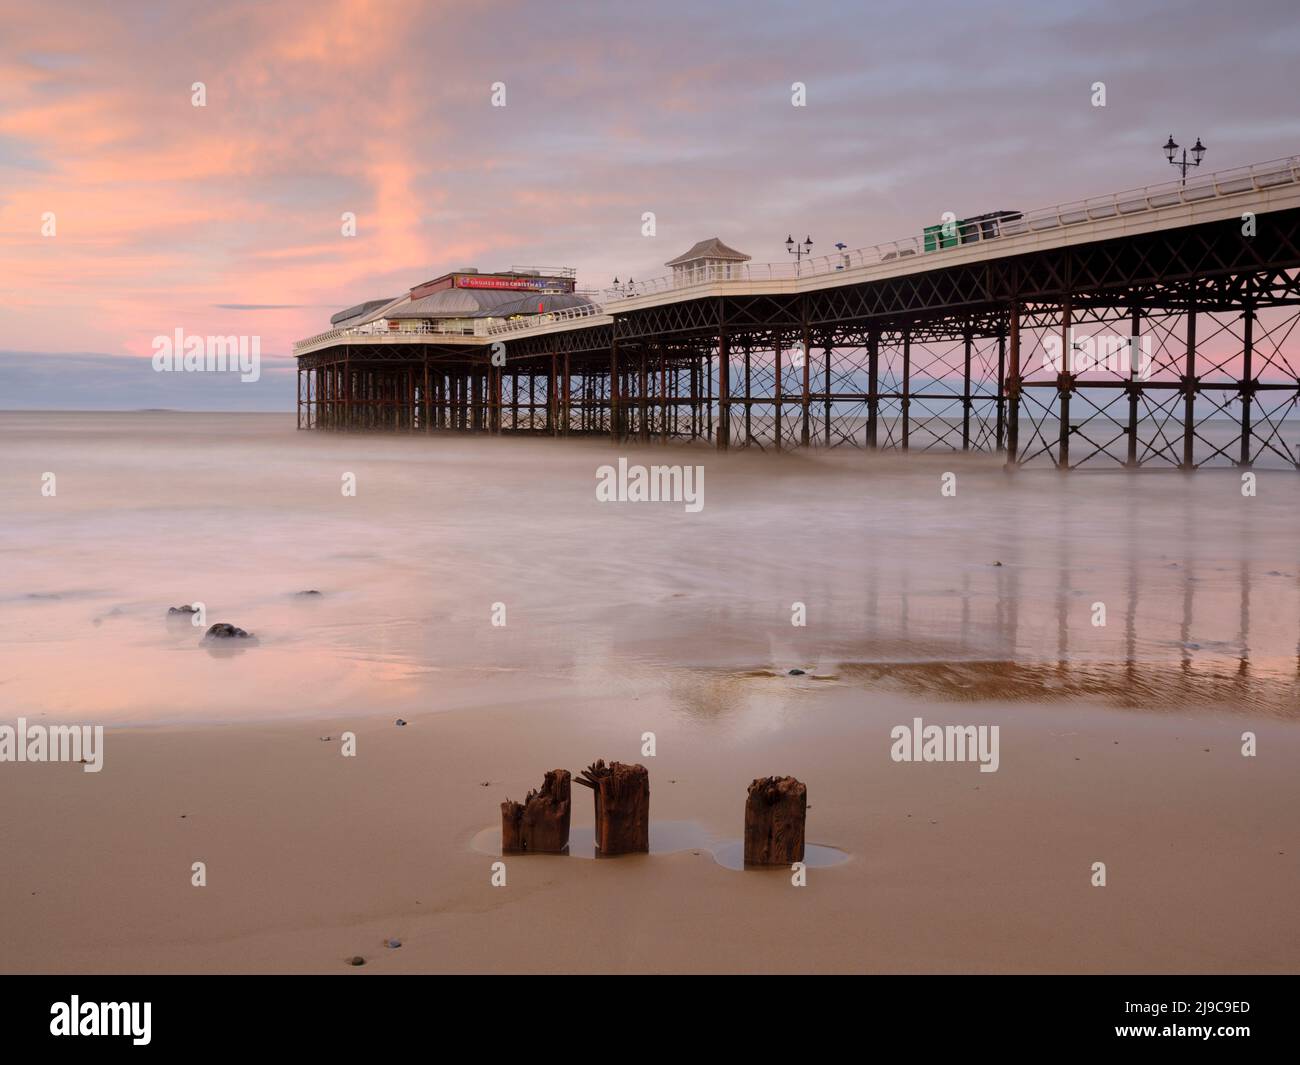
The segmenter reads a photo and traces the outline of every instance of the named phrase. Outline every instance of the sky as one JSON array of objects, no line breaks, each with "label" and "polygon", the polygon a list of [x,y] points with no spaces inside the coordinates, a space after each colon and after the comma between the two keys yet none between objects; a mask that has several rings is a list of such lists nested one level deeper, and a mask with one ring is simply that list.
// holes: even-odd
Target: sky
[{"label": "sky", "polygon": [[[785,237],[812,235],[817,252],[908,236],[942,215],[1036,207],[1176,178],[1159,149],[1167,137],[1208,145],[1205,169],[1221,169],[1300,153],[1299,10],[1293,2],[1167,2],[877,3],[663,0],[643,4],[321,0],[307,2],[0,2],[0,407],[289,409],[293,402],[292,341],[326,330],[332,312],[462,267],[576,266],[580,289],[663,275],[665,261],[712,235],[764,262],[785,259]],[[257,384],[213,389],[193,374],[154,374],[152,339],[183,333],[259,336],[264,370]],[[806,85],[806,106],[792,107],[793,83]],[[343,213],[356,215],[356,236],[344,236]],[[1094,82],[1105,83],[1105,107],[1094,106]],[[643,235],[643,214],[655,213],[655,235]],[[496,84],[504,84],[505,106],[492,106]]]}]

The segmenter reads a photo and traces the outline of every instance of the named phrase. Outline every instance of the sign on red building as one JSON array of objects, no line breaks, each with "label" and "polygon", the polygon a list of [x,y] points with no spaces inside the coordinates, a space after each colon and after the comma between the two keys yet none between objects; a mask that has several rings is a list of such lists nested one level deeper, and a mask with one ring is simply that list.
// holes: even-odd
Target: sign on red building
[{"label": "sign on red building", "polygon": [[520,291],[565,291],[562,283],[552,279],[533,277],[503,277],[487,275],[456,275],[456,287],[465,288],[490,289]]}]

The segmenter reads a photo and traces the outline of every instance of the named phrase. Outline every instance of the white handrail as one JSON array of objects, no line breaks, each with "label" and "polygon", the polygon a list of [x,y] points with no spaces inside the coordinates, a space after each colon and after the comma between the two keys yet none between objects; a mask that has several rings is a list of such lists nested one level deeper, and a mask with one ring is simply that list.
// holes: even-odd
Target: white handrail
[{"label": "white handrail", "polygon": [[358,326],[331,330],[294,343],[295,351],[329,341],[361,337],[370,338],[372,342],[387,339],[401,339],[415,335],[466,336],[486,336],[488,332],[486,320],[480,319],[473,320],[470,326],[461,325],[463,319],[451,321],[431,320],[412,320],[413,324],[394,329],[379,326],[375,323],[368,323]]},{"label": "white handrail", "polygon": [[366,338],[368,342],[381,342],[385,340],[402,340],[409,337],[426,335],[483,337],[507,334],[552,323],[561,323],[603,314],[603,307],[593,300],[589,303],[562,310],[496,321],[487,319],[474,319],[470,327],[439,320],[425,320],[399,329],[381,328],[375,323],[368,323],[358,326],[331,330],[294,343],[294,352],[336,340]]},{"label": "white handrail", "polygon": [[1008,212],[999,218],[980,218],[952,224],[930,243],[936,245],[926,252],[926,240],[935,230],[867,247],[795,262],[728,264],[712,266],[605,289],[603,301],[592,295],[589,302],[573,308],[497,321],[477,318],[469,328],[435,320],[398,330],[378,329],[374,323],[346,329],[335,329],[295,343],[294,351],[333,340],[362,336],[400,339],[413,335],[497,336],[612,313],[611,305],[659,293],[721,283],[800,279],[836,273],[921,254],[939,254],[951,247],[1001,240],[1006,237],[1068,227],[1083,222],[1138,214],[1292,184],[1300,184],[1300,156],[1289,157],[1212,173],[1187,183],[1171,181],[1025,212]]},{"label": "white handrail", "polygon": [[[1136,214],[1290,184],[1300,184],[1300,155],[1212,173],[1184,184],[1176,180],[1025,212],[1012,212],[1004,219],[953,223],[929,254],[972,243],[982,243],[1020,234],[1067,227],[1086,221]],[[607,303],[616,303],[658,293],[723,282],[794,280],[839,272],[922,253],[925,247],[926,233],[864,248],[792,262],[731,264],[705,267],[604,289]]]},{"label": "white handrail", "polygon": [[603,305],[593,302],[562,310],[518,317],[492,323],[487,326],[486,335],[498,335],[537,327],[549,324],[565,322],[605,314]]}]

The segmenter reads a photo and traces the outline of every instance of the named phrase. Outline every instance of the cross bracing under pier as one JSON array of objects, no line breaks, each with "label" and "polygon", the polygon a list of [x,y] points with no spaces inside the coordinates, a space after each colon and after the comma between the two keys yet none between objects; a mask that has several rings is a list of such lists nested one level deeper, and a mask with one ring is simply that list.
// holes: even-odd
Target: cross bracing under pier
[{"label": "cross bracing under pier", "polygon": [[1300,465],[1300,159],[1208,177],[1176,193],[1148,191],[1139,210],[1131,193],[1087,202],[1101,207],[1026,214],[1022,229],[933,253],[849,252],[835,268],[804,267],[798,275],[748,263],[739,276],[646,284],[603,301],[452,336],[430,331],[390,336],[340,330],[298,344],[300,428],[605,436],[640,441],[695,440],[720,448],[784,449],[806,447],[1000,453],[1010,465],[1166,467]]}]

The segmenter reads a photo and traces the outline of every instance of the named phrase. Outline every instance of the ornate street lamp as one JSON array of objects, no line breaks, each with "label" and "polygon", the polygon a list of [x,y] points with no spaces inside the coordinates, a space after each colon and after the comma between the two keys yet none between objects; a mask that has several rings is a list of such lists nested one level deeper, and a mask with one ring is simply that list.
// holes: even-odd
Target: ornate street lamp
[{"label": "ornate street lamp", "polygon": [[1189,161],[1187,148],[1183,148],[1181,158],[1174,158],[1180,147],[1173,139],[1171,134],[1163,149],[1170,164],[1180,169],[1182,185],[1185,185],[1187,170],[1199,166],[1204,155],[1207,150],[1198,136],[1195,144],[1191,150],[1193,159]]},{"label": "ornate street lamp", "polygon": [[796,276],[800,271],[800,266],[802,258],[811,255],[811,250],[813,242],[811,237],[807,236],[804,241],[800,243],[793,240],[792,235],[789,235],[785,243],[787,252],[796,256]]}]

